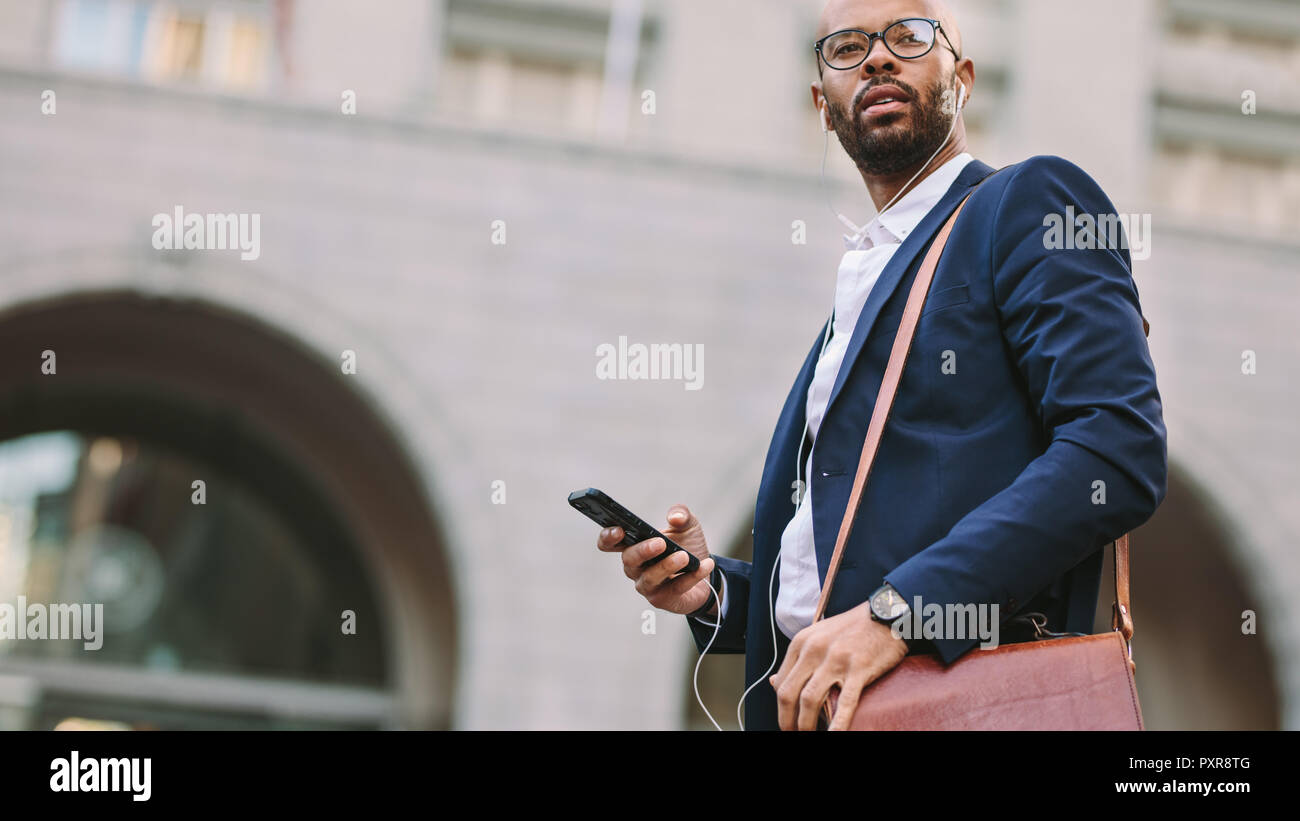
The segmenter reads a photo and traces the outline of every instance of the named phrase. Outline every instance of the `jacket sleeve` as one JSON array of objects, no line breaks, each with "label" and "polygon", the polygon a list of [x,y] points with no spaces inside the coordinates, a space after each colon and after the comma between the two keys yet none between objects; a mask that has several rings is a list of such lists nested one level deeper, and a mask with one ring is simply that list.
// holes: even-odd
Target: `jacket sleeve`
[{"label": "jacket sleeve", "polygon": [[[1046,449],[1008,486],[969,512],[942,538],[899,565],[885,577],[910,603],[919,595],[923,605],[997,604],[1001,620],[1103,545],[1148,520],[1165,497],[1167,481],[1167,444],[1161,404],[1126,246],[1061,249],[1047,239],[1047,217],[1052,214],[1113,214],[1116,210],[1096,183],[1080,168],[1058,157],[1034,157],[1022,164],[1007,183],[995,212],[989,264],[1004,345],[1042,426]],[[979,643],[979,638],[948,638],[933,641],[946,664]]]},{"label": "jacket sleeve", "polygon": [[[745,652],[746,625],[748,612],[749,584],[752,567],[751,563],[725,556],[713,555],[714,560],[723,571],[727,597],[726,608],[720,615],[722,619],[721,626],[707,625],[689,617],[686,620],[699,651],[702,652],[707,645],[709,654],[733,654]],[[717,638],[713,639],[716,628]],[[708,645],[712,638],[714,644]]]}]

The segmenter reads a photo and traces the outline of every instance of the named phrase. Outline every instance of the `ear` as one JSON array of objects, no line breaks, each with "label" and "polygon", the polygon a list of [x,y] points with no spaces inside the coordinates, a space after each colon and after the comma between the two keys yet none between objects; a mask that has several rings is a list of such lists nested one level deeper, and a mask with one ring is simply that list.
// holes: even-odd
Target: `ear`
[{"label": "ear", "polygon": [[829,117],[828,108],[828,102],[823,94],[820,81],[812,81],[810,88],[814,107],[817,111],[820,127],[825,132],[829,132],[834,130]]},{"label": "ear", "polygon": [[[965,105],[969,104],[974,92],[975,72],[975,68],[973,62],[968,58],[964,58],[956,64],[955,71],[957,79],[965,89],[965,103],[960,106],[959,110],[964,110]],[[958,89],[958,98],[961,99],[961,89]]]}]

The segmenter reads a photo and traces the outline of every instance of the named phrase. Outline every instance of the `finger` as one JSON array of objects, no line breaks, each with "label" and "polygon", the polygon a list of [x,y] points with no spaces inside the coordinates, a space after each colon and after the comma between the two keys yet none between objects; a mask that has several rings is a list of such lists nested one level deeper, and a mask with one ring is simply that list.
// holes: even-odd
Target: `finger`
[{"label": "finger", "polygon": [[780,681],[779,685],[775,685],[778,705],[778,723],[782,730],[796,730],[800,695],[813,671],[809,666],[802,664],[795,664],[784,678]]},{"label": "finger", "polygon": [[699,524],[693,513],[685,505],[679,504],[671,507],[668,512],[667,519],[671,532],[683,532],[689,530],[694,527],[699,527]]},{"label": "finger", "polygon": [[[699,567],[694,573],[687,573],[670,580],[662,586],[662,594],[676,598],[688,593],[706,579],[712,571],[713,561],[710,557],[701,562]],[[710,592],[707,597],[711,602],[714,598],[714,593]],[[720,598],[721,588],[715,591]],[[720,607],[721,601],[719,597],[718,602]]]},{"label": "finger", "polygon": [[643,595],[658,592],[665,584],[670,582],[673,575],[683,570],[689,562],[689,556],[682,550],[668,557],[662,561],[642,570],[641,574],[638,580],[638,589]]},{"label": "finger", "polygon": [[612,552],[625,549],[620,543],[623,539],[625,534],[620,527],[603,528],[598,535],[597,544],[598,549],[607,552]]},{"label": "finger", "polygon": [[636,543],[627,549],[627,555],[642,565],[667,551],[667,544],[663,538],[653,537],[644,541]]},{"label": "finger", "polygon": [[797,633],[788,647],[787,652],[777,673],[770,677],[774,687],[779,686],[796,664],[802,651],[805,640],[801,633]]},{"label": "finger", "polygon": [[629,578],[638,579],[648,568],[643,568],[644,562],[664,552],[666,544],[663,540],[656,537],[633,545],[624,549],[622,554],[625,572]]},{"label": "finger", "polygon": [[832,678],[821,675],[813,675],[805,685],[798,700],[798,713],[796,717],[796,726],[801,731],[815,731],[822,704],[826,699],[831,687],[838,682]]},{"label": "finger", "polygon": [[[691,555],[684,550],[678,550],[672,552],[661,560],[657,560],[652,557],[652,563],[645,568],[645,573],[654,584],[661,584],[682,571],[690,564]],[[666,552],[666,546],[662,549],[656,550],[654,556],[659,556]]]},{"label": "finger", "polygon": [[834,716],[828,728],[832,731],[848,730],[854,713],[861,699],[863,690],[869,682],[868,676],[855,675],[847,678],[841,688]]}]

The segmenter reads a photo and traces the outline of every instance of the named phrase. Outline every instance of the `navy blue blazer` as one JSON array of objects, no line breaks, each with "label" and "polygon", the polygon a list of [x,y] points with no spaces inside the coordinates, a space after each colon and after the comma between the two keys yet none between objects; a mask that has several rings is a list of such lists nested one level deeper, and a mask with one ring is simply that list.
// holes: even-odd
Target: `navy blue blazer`
[{"label": "navy blue blazer", "polygon": [[[832,616],[860,605],[886,580],[912,604],[998,604],[1003,619],[1031,610],[1047,613],[1049,629],[1092,633],[1105,544],[1147,521],[1166,495],[1167,478],[1166,428],[1127,248],[1050,250],[1045,240],[1047,214],[1114,214],[1114,206],[1087,173],[1060,157],[1037,156],[997,172],[974,192],[956,222],[932,283],[900,386],[825,615]],[[812,452],[814,545],[823,582],[851,489],[871,413],[910,287],[930,242],[964,196],[995,169],[974,159],[901,245],[869,294],[850,341]],[[746,688],[767,671],[775,655],[771,614],[780,583],[779,572],[766,598],[783,531],[794,514],[795,453],[805,424],[806,397],[824,332],[823,325],[788,395],[768,450],[755,508],[752,563],[718,556],[729,590],[727,612],[710,653],[746,653]],[[746,729],[777,729],[774,689],[764,680],[746,698]],[[979,642],[975,638],[936,640],[923,646],[949,664]],[[715,630],[687,618],[698,649],[703,650]],[[775,673],[789,643],[777,627]],[[1097,502],[1096,481],[1104,482],[1104,503]]]}]

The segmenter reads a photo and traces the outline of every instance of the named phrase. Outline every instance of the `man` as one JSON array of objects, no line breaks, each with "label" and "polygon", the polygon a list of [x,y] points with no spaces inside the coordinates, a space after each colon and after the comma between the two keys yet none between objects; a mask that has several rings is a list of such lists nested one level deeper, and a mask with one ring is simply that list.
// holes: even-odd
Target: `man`
[{"label": "man", "polygon": [[[1040,611],[1053,631],[1091,632],[1105,544],[1149,519],[1166,493],[1166,431],[1127,246],[1121,242],[1053,243],[1047,229],[1051,216],[1115,214],[1114,207],[1087,173],[1058,157],[1035,157],[1002,170],[972,193],[954,227],[929,292],[891,415],[822,621],[812,621],[902,309],[926,249],[956,206],[995,170],[967,155],[960,108],[975,88],[975,72],[952,16],[939,0],[830,0],[820,18],[812,102],[860,171],[879,215],[852,237],[839,270],[829,342],[819,334],[784,405],[768,452],[755,510],[753,563],[710,555],[700,524],[684,505],[670,509],[665,534],[702,559],[699,571],[676,578],[685,556],[640,568],[665,547],[657,538],[622,550],[625,573],[653,606],[686,615],[698,647],[713,652],[746,653],[746,729],[814,729],[821,704],[834,685],[842,691],[832,730],[846,726],[863,689],[912,651],[936,653],[949,664],[981,641],[972,633],[906,642],[890,632],[891,619],[871,612],[872,597],[948,606],[998,606],[1003,641],[1028,639],[1010,617]],[[614,552],[623,533],[616,529],[600,534],[598,548]],[[721,590],[721,609],[708,586],[710,577]]]}]

